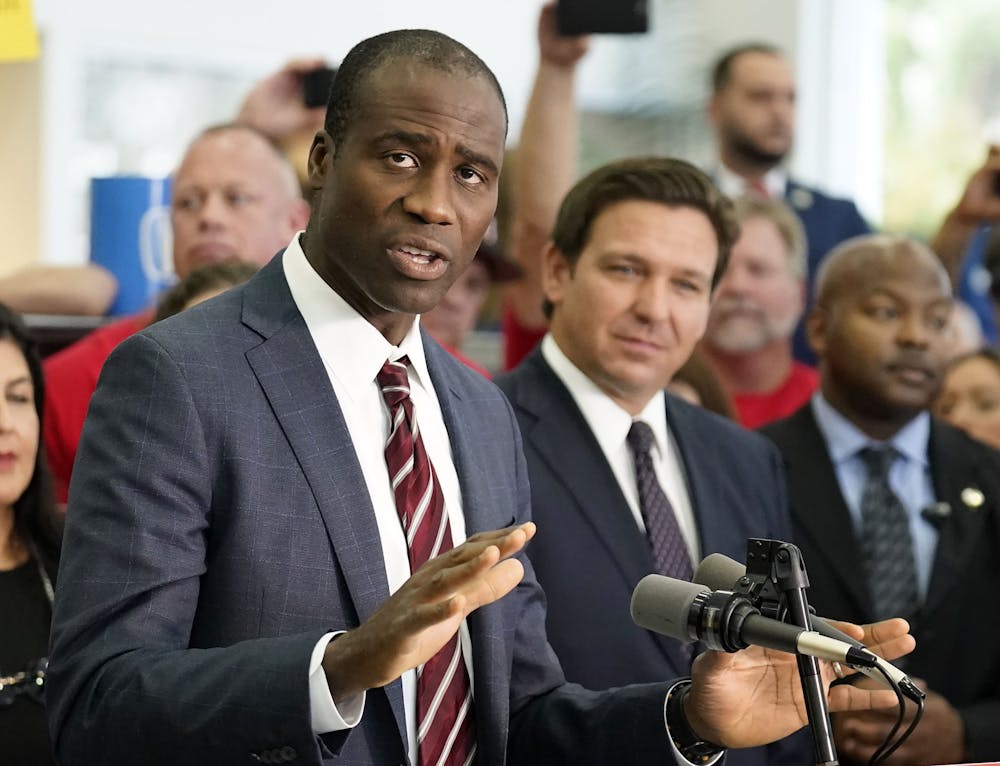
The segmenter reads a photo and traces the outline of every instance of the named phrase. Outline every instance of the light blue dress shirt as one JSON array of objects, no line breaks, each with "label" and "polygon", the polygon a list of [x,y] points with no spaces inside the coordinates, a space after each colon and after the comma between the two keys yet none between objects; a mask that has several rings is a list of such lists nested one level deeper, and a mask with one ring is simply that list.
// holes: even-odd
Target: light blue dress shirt
[{"label": "light blue dress shirt", "polygon": [[924,411],[908,423],[890,440],[883,442],[871,439],[838,412],[817,391],[811,402],[814,416],[826,443],[842,494],[851,516],[855,537],[860,538],[862,526],[860,502],[868,472],[858,453],[867,447],[893,446],[898,455],[890,470],[888,483],[907,511],[917,573],[919,593],[922,601],[926,598],[938,536],[936,528],[922,516],[922,511],[936,502],[927,451],[930,432],[930,415]]}]

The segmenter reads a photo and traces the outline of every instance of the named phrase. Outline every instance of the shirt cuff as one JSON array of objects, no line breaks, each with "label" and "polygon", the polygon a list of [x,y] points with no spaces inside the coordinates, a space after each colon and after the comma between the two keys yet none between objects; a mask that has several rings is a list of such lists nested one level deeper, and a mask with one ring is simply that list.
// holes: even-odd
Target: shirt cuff
[{"label": "shirt cuff", "polygon": [[675,760],[679,764],[689,764],[692,766],[711,766],[720,762],[725,754],[725,750],[721,750],[716,754],[710,757],[702,757],[697,761],[692,761],[685,757],[678,748],[671,732],[669,718],[667,714],[668,707],[668,703],[673,693],[683,686],[688,686],[692,683],[689,677],[678,681],[669,688],[664,698],[664,706],[663,711],[665,728]]},{"label": "shirt cuff", "polygon": [[363,692],[344,701],[339,709],[334,702],[325,673],[322,667],[322,662],[328,643],[346,631],[326,633],[317,643],[312,652],[309,669],[309,688],[312,730],[314,734],[320,735],[352,728],[360,722],[363,713],[366,694]]}]

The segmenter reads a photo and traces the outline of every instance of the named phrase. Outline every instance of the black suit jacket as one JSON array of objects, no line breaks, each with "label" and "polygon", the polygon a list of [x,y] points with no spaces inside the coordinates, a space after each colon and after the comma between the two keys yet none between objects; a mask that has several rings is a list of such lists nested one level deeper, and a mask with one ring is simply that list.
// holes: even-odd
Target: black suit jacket
[{"label": "black suit jacket", "polygon": [[816,358],[805,336],[805,319],[812,304],[813,283],[822,260],[833,247],[850,238],[870,233],[871,229],[852,200],[830,196],[818,189],[789,178],[786,185],[784,200],[799,216],[806,234],[807,251],[807,294],[808,304],[797,326],[793,339],[793,347],[795,358],[807,364],[816,365]]},{"label": "black suit jacket", "polygon": [[[1000,610],[997,605],[1000,572],[1000,454],[942,422],[933,419],[928,450],[936,498],[949,504],[951,513],[940,521],[940,536],[935,555],[927,600],[910,624],[918,646],[907,662],[907,673],[923,679],[958,709],[964,721],[974,760],[1000,759]],[[863,623],[874,619],[860,550],[824,439],[808,404],[792,416],[762,429],[778,446],[784,458],[796,541],[802,550],[810,580],[809,601],[821,615]],[[979,490],[983,503],[975,505],[976,493],[963,490]]]},{"label": "black suit jacket", "polygon": [[[548,599],[547,631],[568,679],[590,688],[601,689],[689,674],[690,667],[677,641],[634,626],[629,611],[631,594],[639,579],[655,571],[649,546],[590,427],[569,392],[536,348],[517,369],[495,380],[510,400],[522,432],[532,496],[532,512],[539,529],[527,552]],[[718,551],[743,562],[748,536],[789,540],[790,528],[779,456],[767,441],[727,420],[665,393],[668,424],[681,454],[703,555]],[[804,763],[802,739],[770,748],[730,752],[727,764]]]}]

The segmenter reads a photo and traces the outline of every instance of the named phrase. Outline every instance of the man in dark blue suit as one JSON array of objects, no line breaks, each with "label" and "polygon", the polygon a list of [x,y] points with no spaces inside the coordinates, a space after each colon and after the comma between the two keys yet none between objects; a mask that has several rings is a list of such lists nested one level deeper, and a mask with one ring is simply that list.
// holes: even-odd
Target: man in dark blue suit
[{"label": "man in dark blue suit", "polygon": [[[792,69],[777,48],[765,43],[749,43],[730,49],[718,59],[712,70],[709,116],[716,128],[719,163],[714,172],[714,180],[724,192],[732,197],[753,194],[782,199],[798,214],[806,231],[808,250],[808,282],[810,289],[820,261],[834,246],[851,237],[868,233],[870,229],[853,201],[830,196],[789,176],[782,164],[793,146],[796,91]],[[793,341],[796,359],[815,364],[815,358],[807,343],[801,321]]]},{"label": "man in dark blue suit", "polygon": [[[62,764],[221,764],[266,763],[425,764],[682,763],[673,743],[720,752],[709,741],[738,747],[780,737],[803,721],[793,659],[761,651],[707,655],[691,679],[594,694],[567,683],[544,634],[544,596],[521,550],[533,533],[525,462],[513,413],[499,391],[420,332],[417,315],[432,308],[472,259],[495,211],[507,113],[496,78],[472,51],[435,31],[407,30],[366,39],[345,56],[332,89],[325,127],[309,154],[313,207],[310,226],[248,284],[132,336],[110,356],[93,399],[74,473],[54,620],[48,695],[57,757]],[[832,707],[891,704],[893,695],[837,689],[830,693]],[[910,648],[900,623],[869,632],[890,656]],[[429,695],[425,671],[447,651],[448,665]],[[768,726],[746,723],[764,705]],[[426,518],[435,519],[433,536],[419,532]],[[428,542],[424,564],[410,557]]]},{"label": "man in dark blue suit", "polygon": [[[564,199],[543,261],[550,331],[536,350],[512,372],[495,379],[512,403],[522,434],[532,494],[533,517],[543,531],[532,543],[528,555],[548,599],[547,631],[568,679],[592,688],[608,688],[689,673],[690,650],[675,640],[633,626],[629,613],[630,594],[640,579],[651,572],[684,577],[686,572],[660,570],[652,530],[628,436],[637,423],[647,424],[654,435],[654,468],[677,521],[689,564],[712,552],[743,560],[748,536],[790,540],[791,526],[785,503],[784,478],[777,453],[765,440],[724,419],[663,392],[705,331],[712,291],[727,264],[738,225],[731,205],[703,173],[682,160],[638,158],[605,165],[581,180]],[[804,763],[809,760],[809,739],[798,737],[765,749],[731,752],[727,761],[742,764]]]}]

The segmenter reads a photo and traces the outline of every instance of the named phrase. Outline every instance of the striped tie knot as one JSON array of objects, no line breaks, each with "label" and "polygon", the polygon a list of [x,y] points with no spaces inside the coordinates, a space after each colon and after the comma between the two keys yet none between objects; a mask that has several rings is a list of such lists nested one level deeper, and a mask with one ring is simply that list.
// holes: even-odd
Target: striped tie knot
[{"label": "striped tie knot", "polygon": [[393,361],[389,360],[383,365],[376,378],[387,406],[391,412],[409,397],[410,391],[407,370],[409,362],[407,357],[403,356],[399,360]]}]

